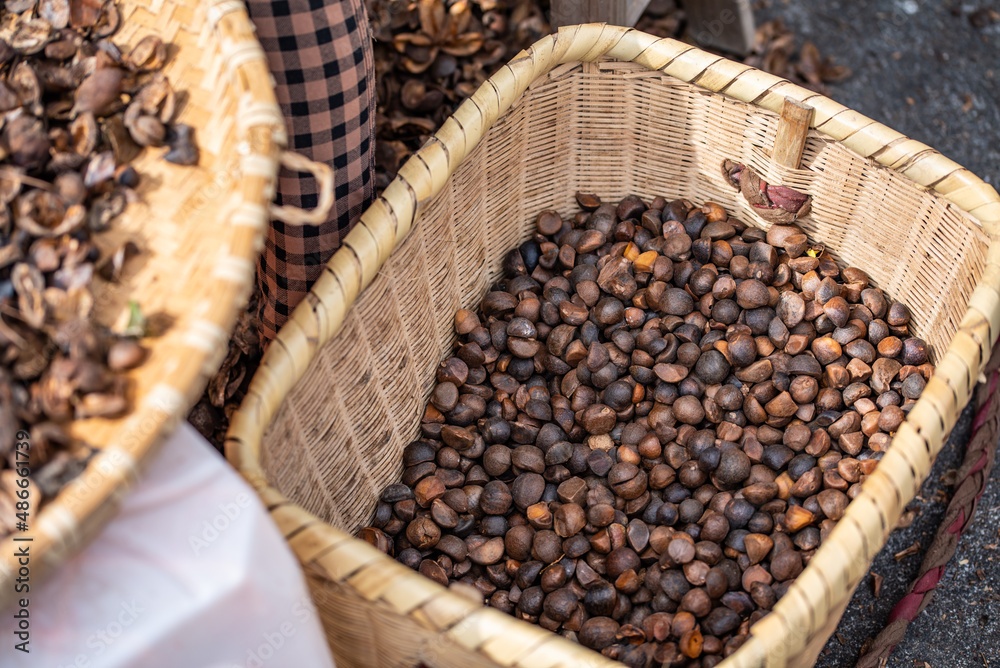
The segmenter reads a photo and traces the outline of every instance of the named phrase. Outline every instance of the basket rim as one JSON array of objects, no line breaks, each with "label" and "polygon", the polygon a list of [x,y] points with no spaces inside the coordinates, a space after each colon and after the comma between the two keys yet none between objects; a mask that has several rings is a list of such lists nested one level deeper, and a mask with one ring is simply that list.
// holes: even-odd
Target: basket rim
[{"label": "basket rim", "polygon": [[[324,344],[338,332],[350,307],[412,227],[420,204],[437,193],[500,116],[510,108],[532,82],[561,64],[605,58],[634,62],[705,89],[779,114],[786,96],[815,108],[812,130],[938,194],[978,221],[990,239],[985,267],[958,328],[921,397],[895,436],[881,463],[786,596],[752,630],[748,641],[721,665],[727,666],[783,666],[799,652],[817,650],[834,629],[826,624],[832,612],[836,622],[869,563],[930,470],[930,465],[973,390],[1000,326],[1000,197],[990,185],[937,151],[823,96],[775,76],[668,38],[661,39],[634,29],[600,24],[564,27],[515,56],[465,101],[426,144],[404,164],[391,184],[366,212],[328,264],[324,274],[267,351],[239,410],[234,414],[226,441],[226,456],[262,496],[302,563],[338,584],[355,574],[360,582],[367,567],[381,571],[382,578],[413,587],[414,597],[406,600],[385,594],[386,586],[361,594],[382,601],[401,615],[419,616],[418,622],[504,665],[520,665],[533,651],[511,662],[509,633],[526,634],[535,628],[489,608],[480,608],[439,623],[431,612],[467,605],[463,599],[299,507],[270,486],[260,463],[260,440],[283,401]],[[579,647],[553,634],[540,644],[563,643],[558,650],[596,664],[605,658],[596,653],[575,654]],[[467,614],[480,620],[473,640],[454,633],[453,625]]]},{"label": "basket rim", "polygon": [[[220,248],[205,312],[188,322],[186,330],[145,342],[148,348],[169,350],[173,363],[148,391],[135,397],[129,413],[111,421],[114,436],[106,443],[92,444],[96,451],[84,470],[37,513],[32,512],[29,531],[10,535],[0,542],[0,610],[16,599],[14,581],[19,569],[16,547],[31,545],[34,583],[86,546],[111,519],[166,435],[184,418],[222,362],[226,343],[252,290],[255,259],[262,245],[278,170],[279,154],[285,143],[285,130],[264,54],[243,4],[224,0],[181,0],[195,15],[191,24],[208,26],[201,31],[218,45],[224,64],[218,75],[232,83],[240,103],[234,130],[241,140],[226,152],[228,157],[238,161],[240,171],[245,171],[243,182],[226,204],[227,215],[217,222],[226,229],[226,247]],[[138,0],[136,7],[156,13],[147,0]],[[214,183],[206,181],[206,192],[217,190]],[[207,49],[204,38],[198,45]]]}]

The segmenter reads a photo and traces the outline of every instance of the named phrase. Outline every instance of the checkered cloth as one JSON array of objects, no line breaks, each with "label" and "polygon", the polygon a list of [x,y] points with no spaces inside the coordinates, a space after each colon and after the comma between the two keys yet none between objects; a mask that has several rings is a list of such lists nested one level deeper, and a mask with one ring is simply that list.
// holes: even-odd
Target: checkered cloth
[{"label": "checkered cloth", "polygon": [[[265,347],[323,271],[325,265],[351,227],[374,198],[374,140],[375,106],[374,66],[370,29],[362,0],[247,0],[247,7],[275,79],[277,99],[287,123],[289,148],[314,160],[332,165],[335,171],[335,200],[327,222],[317,227],[295,227],[273,220],[258,266],[258,282],[261,292],[258,328]],[[281,171],[276,202],[308,209],[317,206],[317,185],[309,174]]]}]

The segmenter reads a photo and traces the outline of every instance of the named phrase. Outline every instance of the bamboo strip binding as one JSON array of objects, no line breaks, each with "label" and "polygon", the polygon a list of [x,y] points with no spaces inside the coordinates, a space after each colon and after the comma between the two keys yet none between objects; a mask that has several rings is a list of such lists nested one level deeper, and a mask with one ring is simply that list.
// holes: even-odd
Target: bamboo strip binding
[{"label": "bamboo strip binding", "polygon": [[[472,205],[435,199],[468,156],[476,156],[455,187],[481,193],[467,183],[491,182],[478,162],[503,158],[504,146],[512,145],[526,105],[559,97],[558,83],[571,76],[581,87],[598,80],[608,87],[656,74],[671,91],[725,109],[746,110],[748,141],[730,157],[754,163],[768,180],[814,192],[817,218],[839,210],[836,196],[828,196],[823,173],[787,169],[760,155],[754,142],[766,140],[786,97],[815,108],[810,147],[844,158],[873,187],[904,189],[928,216],[958,216],[945,228],[962,232],[970,276],[954,276],[953,291],[969,296],[953,323],[940,324],[937,371],[880,465],[792,589],[754,629],[746,644],[722,664],[728,668],[811,666],[868,565],[922,481],[976,381],[1000,326],[1000,248],[995,241],[1000,221],[1000,199],[993,188],[937,152],[828,99],[773,76],[668,39],[658,39],[634,30],[596,24],[565,28],[518,55],[460,107],[364,215],[309,296],[269,350],[230,429],[226,455],[261,494],[306,571],[339,664],[393,666],[422,660],[433,666],[494,665],[527,667],[613,664],[593,652],[448,592],[296,505],[270,485],[269,475],[280,477],[288,490],[354,528],[364,521],[354,507],[372,498],[373,476],[384,484],[399,474],[394,423],[418,418],[420,412],[380,417],[394,399],[381,390],[386,371],[371,359],[370,345],[391,356],[394,374],[411,373],[414,356],[422,369],[431,369],[450,339],[431,345],[399,326],[385,311],[414,309],[436,318],[434,307],[453,314],[453,304],[422,303],[421,292],[396,298],[386,276],[421,261],[420,244],[437,244],[439,235],[469,229],[447,226],[448,207]],[[477,303],[487,278],[445,274],[435,265],[430,295],[446,282],[461,280],[463,306]],[[728,208],[740,205],[699,167],[698,182]],[[356,444],[354,434],[370,432],[385,423],[387,442]],[[510,159],[520,166],[538,153],[555,149],[532,145]],[[414,377],[411,386],[420,411],[430,385]],[[558,146],[585,152],[597,139],[587,135]],[[324,487],[346,479],[353,491],[333,499]],[[594,83],[578,103],[599,105],[603,89]],[[332,460],[317,461],[309,444],[323,441]],[[451,239],[452,258],[477,248]],[[489,240],[505,251],[517,230]],[[504,216],[526,230],[527,223],[506,210]],[[947,241],[925,233],[928,248]],[[421,224],[415,236],[407,239],[419,211]],[[372,288],[349,315],[361,292],[376,280]],[[262,447],[264,432],[277,416],[266,446]],[[601,62],[603,58],[635,63],[640,67]],[[477,154],[477,147],[496,123],[497,128]],[[482,196],[504,201],[504,194],[488,191]],[[522,206],[533,215],[539,208],[533,202]],[[738,214],[762,223],[743,207]],[[430,324],[424,337],[443,331]],[[535,82],[529,103],[521,96]],[[465,266],[475,267],[478,259],[465,257]],[[540,185],[521,182],[533,194]],[[358,401],[360,407],[345,408],[344,401]],[[516,191],[516,183],[493,186]],[[344,335],[328,345],[344,326]]]}]

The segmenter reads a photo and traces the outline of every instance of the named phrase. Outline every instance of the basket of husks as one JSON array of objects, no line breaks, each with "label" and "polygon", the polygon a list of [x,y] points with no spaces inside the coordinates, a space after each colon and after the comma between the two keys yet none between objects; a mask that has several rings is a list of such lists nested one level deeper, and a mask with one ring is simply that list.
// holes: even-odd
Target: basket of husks
[{"label": "basket of husks", "polygon": [[230,430],[227,455],[258,490],[302,564],[340,666],[612,666],[764,666],[811,665],[866,569],[924,478],[986,362],[999,325],[996,232],[1000,206],[995,190],[940,154],[813,92],[682,43],[615,26],[570,27],[538,42],[496,73],[403,168],[328,265],[329,269],[272,345]]},{"label": "basket of husks", "polygon": [[29,576],[16,547],[30,546],[31,584],[89,540],[112,515],[162,435],[184,417],[225,355],[229,333],[248,298],[284,142],[284,128],[263,54],[244,9],[237,3],[185,0],[112,2],[17,0],[0,9],[0,104],[3,110],[0,225],[0,577],[0,604],[18,597],[14,579]]}]

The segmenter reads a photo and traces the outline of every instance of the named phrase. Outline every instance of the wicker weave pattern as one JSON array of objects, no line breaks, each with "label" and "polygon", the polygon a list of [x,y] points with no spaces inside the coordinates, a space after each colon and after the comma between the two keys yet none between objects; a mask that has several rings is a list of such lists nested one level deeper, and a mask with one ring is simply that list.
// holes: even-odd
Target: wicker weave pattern
[{"label": "wicker weave pattern", "polygon": [[[127,300],[136,299],[145,313],[166,328],[163,334],[145,342],[152,352],[147,362],[132,373],[134,411],[118,420],[89,420],[73,424],[74,433],[101,450],[85,472],[39,514],[33,512],[30,521],[33,582],[89,541],[112,515],[163,435],[185,416],[220,363],[237,314],[246,303],[274,189],[280,150],[286,141],[265,59],[240,1],[128,0],[119,2],[123,23],[114,41],[124,48],[152,33],[173,44],[165,72],[179,96],[180,121],[194,126],[202,158],[197,168],[170,165],[160,159],[159,151],[149,150],[133,164],[142,176],[138,202],[129,206],[112,231],[96,240],[104,247],[113,249],[125,239],[134,239],[144,252],[122,285],[96,287],[96,313],[108,325],[127,317]],[[0,545],[0,608],[15,595],[13,581],[17,568],[14,543],[9,540]]]},{"label": "wicker weave pattern", "polygon": [[[812,665],[859,580],[915,492],[974,385],[1000,326],[1000,252],[992,241],[1000,223],[1000,199],[992,188],[938,153],[821,96],[769,75],[677,43],[621,28],[590,25],[560,30],[511,62],[465,103],[368,211],[269,352],[229,433],[228,456],[263,495],[310,576],[337,660],[343,666],[410,664],[531,666],[612,665],[601,656],[497,612],[472,605],[347,535],[369,519],[379,489],[399,476],[401,448],[415,435],[437,361],[451,349],[453,310],[476,304],[496,276],[503,251],[527,235],[536,212],[546,207],[571,212],[573,191],[590,191],[610,200],[628,193],[718,201],[744,220],[767,227],[722,180],[718,167],[723,157],[748,162],[770,182],[803,188],[814,196],[813,214],[804,226],[841,260],[867,269],[876,283],[914,307],[914,330],[933,344],[938,370],[880,465],[798,581],[725,666]],[[779,108],[786,95],[817,108],[813,130],[799,171],[782,168],[769,161]]]}]

